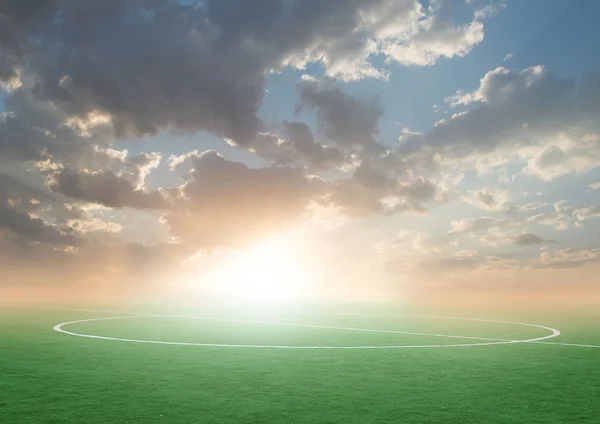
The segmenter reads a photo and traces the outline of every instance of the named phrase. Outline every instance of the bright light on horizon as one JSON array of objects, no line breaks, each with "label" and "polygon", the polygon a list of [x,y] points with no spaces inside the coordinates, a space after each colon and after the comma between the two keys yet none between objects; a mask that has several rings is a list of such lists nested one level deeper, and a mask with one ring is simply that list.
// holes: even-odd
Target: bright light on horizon
[{"label": "bright light on horizon", "polygon": [[390,287],[384,275],[359,266],[354,266],[348,261],[340,271],[340,266],[331,260],[335,252],[323,253],[317,240],[298,234],[282,237],[246,249],[222,251],[204,255],[196,255],[188,261],[185,275],[175,278],[171,287],[173,298],[180,298],[183,303],[223,303],[230,306],[242,307],[247,306],[274,307],[290,305],[311,305],[320,303],[389,301],[397,298],[398,288]]},{"label": "bright light on horizon", "polygon": [[215,270],[203,279],[202,283],[208,294],[252,304],[279,304],[300,301],[310,295],[311,289],[314,284],[314,272],[310,271],[302,256],[301,250],[290,244],[280,241],[276,241],[257,246],[248,250],[228,254]]}]

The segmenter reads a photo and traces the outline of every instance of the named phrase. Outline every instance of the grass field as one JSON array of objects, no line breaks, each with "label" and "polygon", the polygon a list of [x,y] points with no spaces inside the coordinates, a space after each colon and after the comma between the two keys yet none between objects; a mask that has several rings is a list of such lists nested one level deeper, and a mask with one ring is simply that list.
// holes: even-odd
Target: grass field
[{"label": "grass field", "polygon": [[[213,347],[137,343],[79,337],[52,331],[56,324],[79,320],[125,316],[121,319],[89,321],[64,326],[64,330],[83,334],[127,339],[195,343],[341,347],[494,343],[483,339],[520,340],[544,337],[552,333],[546,329],[505,323],[399,316],[296,314],[235,314],[213,315],[207,319],[176,317],[172,312],[154,316],[81,311],[0,308],[0,424],[51,423],[325,423],[600,423],[600,348],[534,343],[515,343],[467,347],[372,349],[292,349]],[[542,342],[600,345],[599,315],[582,313],[477,315],[481,318],[538,324],[561,330],[560,336]],[[393,331],[432,334],[436,336],[397,333]]]}]

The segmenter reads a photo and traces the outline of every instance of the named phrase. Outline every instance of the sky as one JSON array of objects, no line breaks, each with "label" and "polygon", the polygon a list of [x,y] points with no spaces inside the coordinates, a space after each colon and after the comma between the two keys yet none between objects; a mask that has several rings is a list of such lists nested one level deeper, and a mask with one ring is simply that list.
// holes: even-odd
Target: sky
[{"label": "sky", "polygon": [[180,0],[82,1],[74,0],[4,0],[0,5],[0,266],[4,275],[0,287],[13,294],[32,287],[78,293],[149,292],[156,289],[187,295],[234,295],[278,301],[319,295],[390,298],[411,290],[463,289],[518,290],[553,287],[562,292],[575,285],[596,289],[600,254],[600,58],[597,49],[600,33],[596,20],[600,6],[595,0],[326,0]]}]

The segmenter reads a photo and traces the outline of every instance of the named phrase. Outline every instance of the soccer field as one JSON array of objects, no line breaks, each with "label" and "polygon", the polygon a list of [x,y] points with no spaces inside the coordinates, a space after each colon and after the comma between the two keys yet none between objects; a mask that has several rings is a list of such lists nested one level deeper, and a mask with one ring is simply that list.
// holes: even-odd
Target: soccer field
[{"label": "soccer field", "polygon": [[253,313],[136,311],[121,309],[27,309],[3,308],[0,313],[0,423],[393,423],[600,423],[600,333],[597,314],[494,314],[451,318],[394,311]]}]

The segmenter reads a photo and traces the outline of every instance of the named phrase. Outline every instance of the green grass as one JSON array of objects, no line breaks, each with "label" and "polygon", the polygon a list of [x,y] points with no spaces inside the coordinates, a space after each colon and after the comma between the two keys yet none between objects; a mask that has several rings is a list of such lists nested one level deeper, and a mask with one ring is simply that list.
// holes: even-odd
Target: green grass
[{"label": "green grass", "polygon": [[[422,349],[372,350],[287,350],[215,348],[127,343],[74,337],[52,331],[52,326],[61,322],[111,315],[91,312],[36,310],[0,310],[0,423],[221,423],[528,423],[600,423],[600,349],[530,344]],[[360,345],[465,343],[469,340],[339,330],[169,318],[139,318],[88,322],[65,328],[73,331],[114,337],[191,342],[272,344]],[[386,317],[237,315],[240,320],[267,320],[302,324],[429,332],[499,338],[534,337],[548,334],[543,330],[501,324]],[[561,337],[550,341],[600,344],[597,316],[514,314],[490,318],[536,323],[561,329]]]}]

